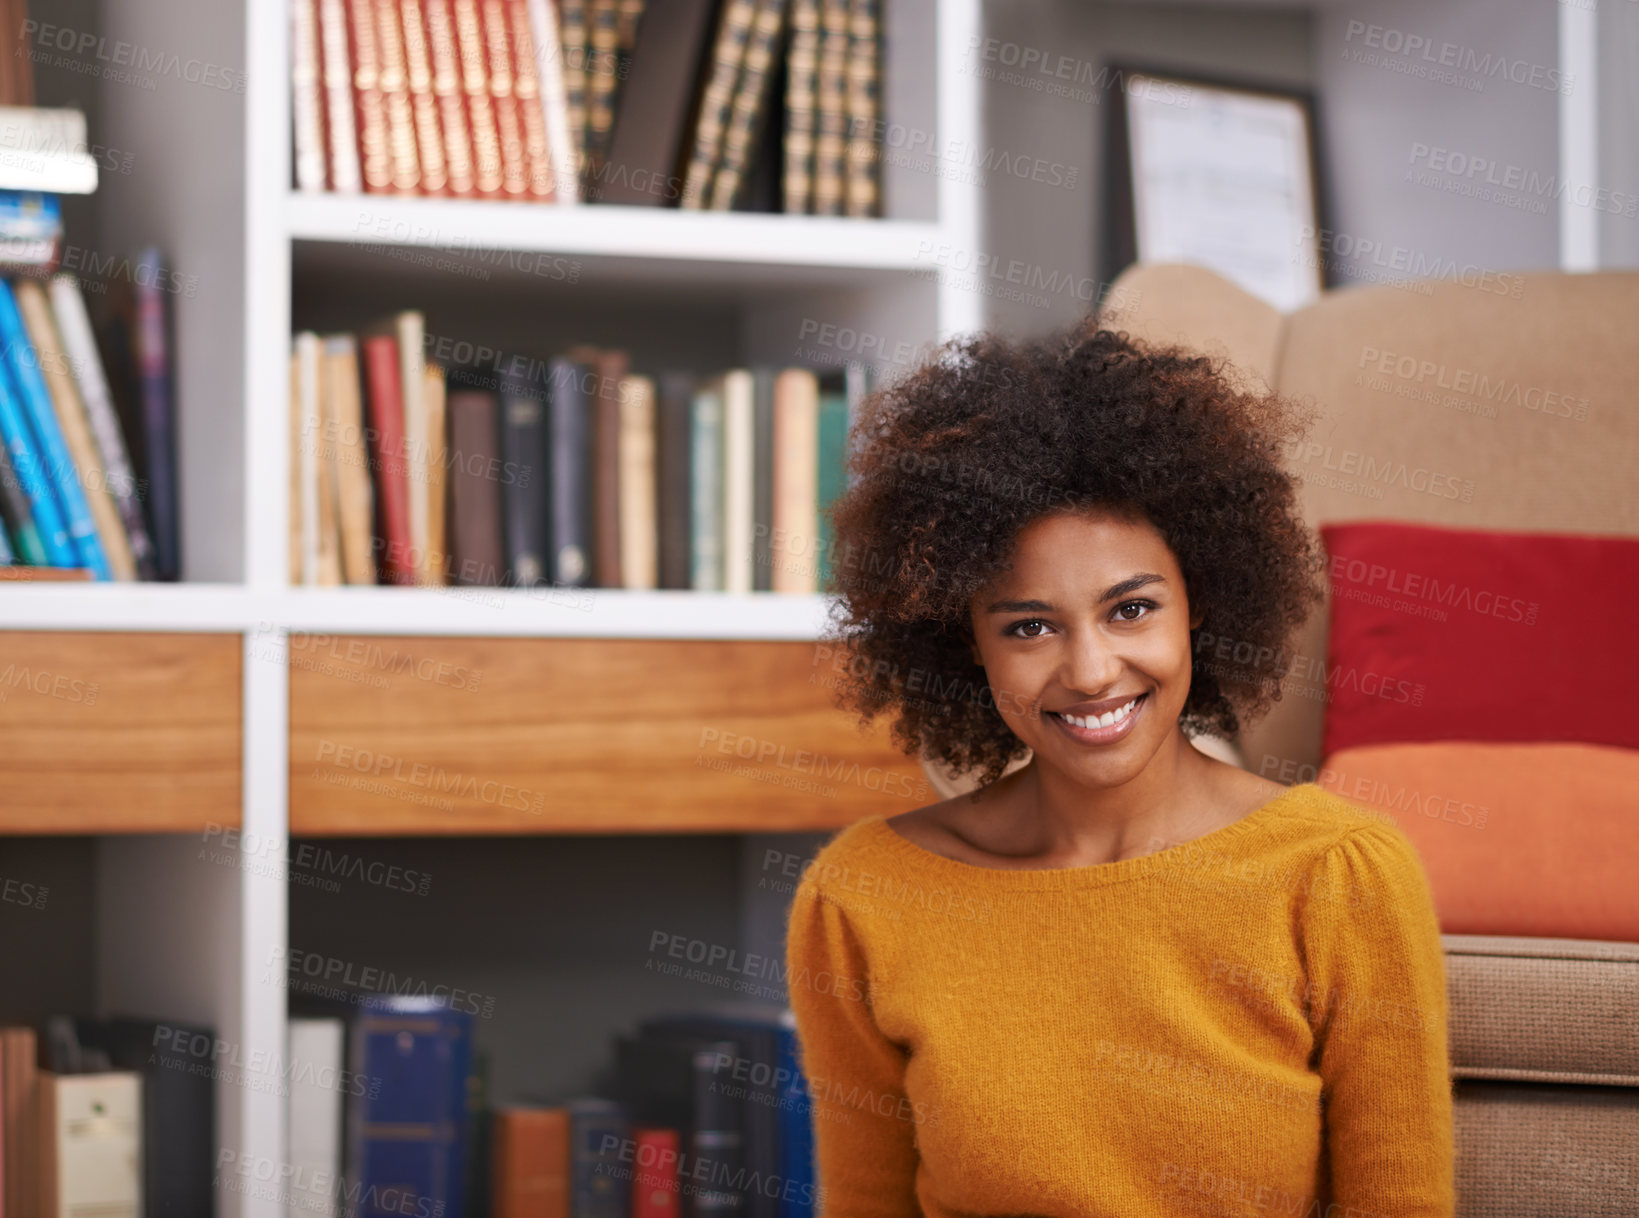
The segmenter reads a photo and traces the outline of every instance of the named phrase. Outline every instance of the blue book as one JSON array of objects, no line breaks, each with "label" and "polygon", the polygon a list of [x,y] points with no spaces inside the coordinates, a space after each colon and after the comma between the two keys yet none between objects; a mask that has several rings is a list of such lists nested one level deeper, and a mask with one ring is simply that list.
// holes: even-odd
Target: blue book
[{"label": "blue book", "polygon": [[472,1048],[472,1016],[432,997],[372,995],[363,997],[350,1031],[349,1058],[353,1074],[367,1085],[347,1098],[348,1218],[404,1218],[405,1214],[461,1218],[466,1194],[467,1084]]},{"label": "blue book", "polygon": [[62,511],[61,521],[66,525],[71,551],[70,560],[56,565],[89,567],[98,580],[108,580],[112,577],[77,470],[69,454],[48,389],[40,373],[37,356],[30,344],[9,283],[0,279],[0,341],[9,382],[27,422],[38,460],[44,463],[51,490]]},{"label": "blue book", "polygon": [[564,1104],[569,1114],[571,1215],[575,1218],[629,1218],[634,1158],[629,1146],[631,1125],[625,1105],[599,1097],[578,1097]]},{"label": "blue book", "polygon": [[44,460],[39,454],[21,407],[7,384],[7,378],[0,376],[0,437],[6,448],[14,474],[27,500],[46,564],[57,567],[75,567],[80,565],[77,549],[73,546],[51,487]]}]

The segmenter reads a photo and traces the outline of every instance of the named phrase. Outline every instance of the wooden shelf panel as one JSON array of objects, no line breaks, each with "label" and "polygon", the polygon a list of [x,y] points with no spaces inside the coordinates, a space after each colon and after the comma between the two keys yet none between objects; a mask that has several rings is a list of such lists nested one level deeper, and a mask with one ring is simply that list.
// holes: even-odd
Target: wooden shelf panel
[{"label": "wooden shelf panel", "polygon": [[241,636],[231,634],[0,631],[0,637],[0,833],[43,834],[192,832],[212,823],[237,826],[241,818]]},{"label": "wooden shelf panel", "polygon": [[832,701],[830,662],[815,643],[785,642],[350,636],[292,640],[290,692],[290,833],[300,835],[795,831],[838,827],[868,815],[908,811],[934,799],[921,766],[892,747],[885,720],[864,731]]}]

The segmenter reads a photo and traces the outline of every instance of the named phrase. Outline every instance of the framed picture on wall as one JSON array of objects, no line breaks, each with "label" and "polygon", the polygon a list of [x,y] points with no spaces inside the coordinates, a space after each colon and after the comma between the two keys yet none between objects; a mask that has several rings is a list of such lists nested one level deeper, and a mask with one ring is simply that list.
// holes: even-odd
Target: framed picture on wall
[{"label": "framed picture on wall", "polygon": [[1312,302],[1326,284],[1319,240],[1322,227],[1314,101],[1308,94],[1140,69],[1112,67],[1121,87],[1113,93],[1106,136],[1106,279],[1111,279],[1132,262],[1189,262],[1209,267],[1285,312]]}]

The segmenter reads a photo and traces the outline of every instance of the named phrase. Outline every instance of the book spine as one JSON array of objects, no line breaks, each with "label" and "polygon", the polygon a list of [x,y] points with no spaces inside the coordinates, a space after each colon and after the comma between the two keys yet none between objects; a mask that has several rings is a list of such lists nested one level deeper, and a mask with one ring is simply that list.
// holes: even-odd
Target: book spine
[{"label": "book spine", "polygon": [[632,589],[655,589],[658,585],[658,555],[656,493],[656,408],[654,383],[647,377],[627,376],[621,383],[619,507],[620,585]]},{"label": "book spine", "polygon": [[301,358],[297,343],[293,340],[287,371],[288,383],[288,432],[289,454],[287,488],[288,493],[287,532],[287,583],[293,587],[308,584],[307,556],[312,550],[306,522],[310,519],[306,491],[308,463],[304,455],[304,430],[305,426]]},{"label": "book spine", "polygon": [[393,191],[403,194],[417,194],[421,183],[421,169],[417,153],[417,138],[411,101],[403,33],[397,0],[373,0],[378,53],[379,84],[386,116]]},{"label": "book spine", "polygon": [[352,74],[349,58],[346,7],[345,0],[318,0],[318,13],[330,189],[336,192],[357,194],[362,190]]},{"label": "book spine", "polygon": [[692,496],[690,483],[692,456],[692,379],[685,373],[667,373],[662,376],[659,389],[657,436],[657,499],[659,546],[659,579],[661,588],[683,590],[691,587],[691,526]]},{"label": "book spine", "polygon": [[468,120],[472,137],[475,192],[480,195],[497,196],[502,190],[503,178],[500,140],[487,77],[487,49],[480,17],[479,0],[453,0],[454,25]]},{"label": "book spine", "polygon": [[586,173],[588,180],[595,181],[599,176],[607,154],[613,123],[618,81],[619,21],[619,0],[591,0],[589,40],[586,73]]},{"label": "book spine", "polygon": [[580,363],[559,357],[551,362],[551,399],[550,478],[551,582],[566,586],[587,586],[592,576],[592,519],[591,472],[594,453],[593,400],[585,389],[586,373]]},{"label": "book spine", "polygon": [[481,18],[488,58],[488,79],[491,101],[496,117],[502,168],[502,190],[508,198],[518,199],[527,196],[530,176],[522,123],[514,88],[513,66],[509,46],[510,39],[504,0],[481,0]]},{"label": "book spine", "polygon": [[447,191],[454,196],[470,196],[475,192],[472,135],[464,100],[459,58],[450,0],[423,0],[423,4],[431,69],[430,81],[444,142]]},{"label": "book spine", "polygon": [[371,458],[362,410],[357,344],[352,334],[329,336],[324,345],[325,391],[335,408],[335,443],[338,478],[337,487],[344,580],[350,585],[371,585],[377,581],[371,541],[374,498],[370,478]]},{"label": "book spine", "polygon": [[403,412],[397,343],[389,336],[369,336],[362,341],[371,425],[372,458],[377,474],[377,494],[381,511],[378,547],[382,557],[381,568],[389,584],[410,584],[415,581],[411,549]]},{"label": "book spine", "polygon": [[791,214],[806,213],[812,209],[819,35],[819,0],[792,0],[791,17],[792,30],[787,58],[786,125],[784,141],[783,210]]},{"label": "book spine", "polygon": [[566,111],[577,181],[585,176],[586,158],[587,70],[588,38],[586,0],[557,0],[562,69]]},{"label": "book spine", "polygon": [[73,557],[61,565],[88,566],[99,581],[111,579],[111,571],[97,535],[90,508],[37,366],[37,355],[31,350],[10,284],[0,280],[0,341],[5,347],[5,360],[40,460],[44,462],[50,481],[50,492],[62,509],[62,522],[67,532],[67,554]]},{"label": "book spine", "polygon": [[427,448],[428,534],[422,582],[430,586],[448,585],[447,504],[446,384],[444,369],[436,365],[427,365],[424,370],[425,443]]},{"label": "book spine", "polygon": [[774,548],[772,590],[779,593],[808,594],[817,589],[816,553],[818,546],[817,502],[818,394],[817,379],[811,371],[790,368],[779,375],[775,392],[775,444],[776,461],[773,512],[773,535],[777,540]]},{"label": "book spine", "polygon": [[555,183],[555,198],[559,204],[572,204],[580,199],[579,172],[575,140],[570,121],[567,101],[564,57],[559,24],[553,0],[526,0],[530,28],[533,35],[542,105],[548,134],[548,146]]},{"label": "book spine", "polygon": [[371,193],[387,193],[394,189],[393,159],[389,149],[387,113],[380,85],[380,62],[373,7],[375,0],[346,0],[354,97],[358,135],[358,150],[364,190]]},{"label": "book spine", "polygon": [[339,586],[343,581],[340,529],[339,490],[340,470],[336,445],[331,441],[336,433],[338,406],[325,373],[323,343],[315,333],[301,335],[304,389],[310,379],[312,404],[305,413],[316,425],[309,441],[313,454],[316,498],[316,546],[315,582],[322,586]]},{"label": "book spine", "polygon": [[778,452],[775,441],[775,397],[776,375],[771,368],[761,367],[754,370],[754,474],[753,529],[754,542],[753,591],[772,591],[773,525],[773,500]]},{"label": "book spine", "polygon": [[10,385],[0,383],[0,432],[4,437],[12,469],[25,495],[41,546],[44,564],[57,567],[78,567],[80,562],[51,488],[47,467],[34,441],[21,404]]},{"label": "book spine", "polygon": [[14,291],[38,369],[44,381],[71,458],[75,463],[100,543],[114,580],[133,581],[138,573],[102,460],[91,432],[84,407],[73,379],[44,288],[35,279],[18,280]]},{"label": "book spine", "polygon": [[845,488],[845,452],[849,413],[848,399],[842,388],[828,376],[818,402],[816,469],[817,519],[817,590],[830,588],[833,562],[832,549],[831,506]]},{"label": "book spine", "polygon": [[769,87],[774,60],[784,26],[787,0],[759,0],[744,52],[741,72],[724,135],[720,159],[713,178],[709,206],[713,210],[729,210],[739,201],[758,131],[769,104]]},{"label": "book spine", "polygon": [[725,0],[713,49],[711,71],[701,98],[691,153],[686,172],[680,206],[686,209],[704,209],[709,205],[711,188],[749,36],[757,8],[757,0]]},{"label": "book spine", "polygon": [[425,0],[401,0],[400,7],[407,86],[409,91],[420,172],[420,193],[427,195],[447,194],[449,184],[438,102],[433,90],[428,28],[425,11]]},{"label": "book spine", "polygon": [[682,1192],[678,1168],[680,1161],[680,1131],[659,1126],[631,1129],[633,1157],[630,1218],[677,1218],[681,1211],[680,1202]]},{"label": "book spine", "polygon": [[753,377],[749,371],[738,369],[725,376],[723,425],[724,435],[722,493],[723,503],[723,589],[732,593],[749,593],[753,589],[754,413]]},{"label": "book spine", "polygon": [[724,588],[723,553],[723,497],[724,409],[722,383],[719,379],[696,394],[692,408],[691,512],[691,587],[698,591],[720,591]]},{"label": "book spine", "polygon": [[158,578],[166,581],[180,578],[180,517],[170,348],[158,251],[151,246],[141,253],[134,293],[136,365],[140,393],[149,486],[149,517],[155,548]]},{"label": "book spine", "polygon": [[127,536],[139,579],[155,579],[153,543],[144,519],[135,476],[79,285],[71,274],[55,275],[50,284],[51,299],[65,353],[80,394],[111,491]]},{"label": "book spine", "polygon": [[294,536],[299,544],[299,561],[293,569],[293,578],[306,587],[320,584],[320,443],[321,430],[317,336],[309,331],[295,336],[293,342],[292,383],[294,412],[298,420],[297,445],[292,454],[297,473],[294,489],[297,496]]},{"label": "book spine", "polygon": [[817,77],[817,99],[813,186],[813,213],[825,215],[841,215],[844,209],[844,164],[847,134],[846,91],[847,59],[849,47],[848,0],[820,0],[820,29]]},{"label": "book spine", "polygon": [[291,0],[292,110],[295,149],[294,164],[297,190],[306,193],[322,193],[326,187],[324,123],[319,44],[314,0]]},{"label": "book spine", "polygon": [[872,217],[879,213],[881,160],[877,130],[879,113],[880,73],[879,0],[849,0],[849,47],[845,93],[845,108],[848,120],[845,162],[845,213],[854,217]]},{"label": "book spine", "polygon": [[417,310],[406,310],[392,318],[400,363],[399,384],[403,407],[404,449],[408,493],[409,537],[412,564],[419,574],[426,560],[429,512],[428,448],[426,442],[424,316]]},{"label": "book spine", "polygon": [[[48,566],[47,554],[29,508],[27,494],[18,478],[8,446],[0,441],[0,511],[15,547],[15,560],[34,567]],[[4,434],[3,420],[0,420],[0,437]]]},{"label": "book spine", "polygon": [[511,584],[524,587],[546,583],[547,561],[547,488],[543,485],[547,456],[546,434],[548,409],[537,387],[526,382],[514,384],[503,378],[501,385],[501,456],[517,475],[503,487],[506,547]]},{"label": "book spine", "polygon": [[513,91],[518,115],[522,125],[528,194],[533,200],[552,201],[555,197],[556,179],[552,161],[543,100],[538,75],[537,56],[528,13],[528,0],[505,0],[506,21],[510,31],[509,45],[512,49]]}]

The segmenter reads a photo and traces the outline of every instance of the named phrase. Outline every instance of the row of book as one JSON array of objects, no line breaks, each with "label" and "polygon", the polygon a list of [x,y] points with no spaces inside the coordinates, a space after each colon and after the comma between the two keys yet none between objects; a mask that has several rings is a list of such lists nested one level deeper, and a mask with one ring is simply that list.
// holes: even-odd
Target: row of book
[{"label": "row of book", "polygon": [[176,1218],[214,1218],[215,1080],[224,1072],[222,1043],[209,1028],[127,1017],[96,1019],[53,1017],[42,1026],[0,1027],[0,1212],[25,1218],[75,1218],[82,1215],[167,1215]]},{"label": "row of book", "polygon": [[294,167],[298,191],[411,194],[868,216],[880,214],[880,0],[379,0],[291,0]]},{"label": "row of book", "polygon": [[152,247],[126,264],[130,274],[114,283],[113,307],[101,328],[94,328],[80,286],[73,275],[0,281],[0,442],[0,562],[18,572],[71,572],[97,579],[177,579],[180,569],[174,417],[170,372],[169,312],[165,298],[169,277]]},{"label": "row of book", "polygon": [[430,360],[423,316],[409,310],[357,334],[296,334],[291,363],[290,576],[291,584],[535,585],[811,594],[824,588],[831,558],[827,508],[846,484],[845,450],[852,405],[867,389],[865,369],[741,368],[706,377],[670,371],[655,378],[633,373],[628,352],[580,345],[548,360],[498,354],[482,365],[446,369]]}]

